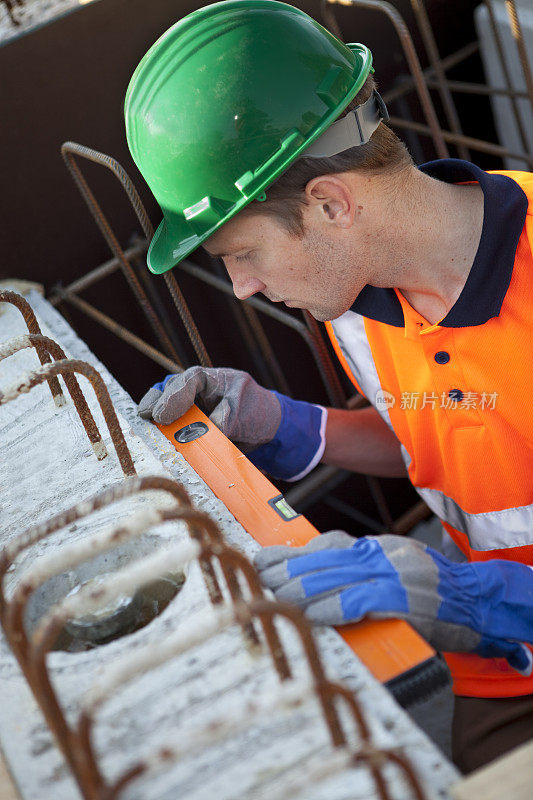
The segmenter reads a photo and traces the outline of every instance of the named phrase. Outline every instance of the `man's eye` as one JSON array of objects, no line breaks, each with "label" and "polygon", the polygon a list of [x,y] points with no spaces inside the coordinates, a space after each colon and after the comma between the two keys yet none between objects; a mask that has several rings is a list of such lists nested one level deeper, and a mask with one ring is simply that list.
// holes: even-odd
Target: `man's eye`
[{"label": "man's eye", "polygon": [[242,255],[235,255],[234,257],[235,261],[243,261],[248,260],[251,254],[251,251],[248,252]]}]

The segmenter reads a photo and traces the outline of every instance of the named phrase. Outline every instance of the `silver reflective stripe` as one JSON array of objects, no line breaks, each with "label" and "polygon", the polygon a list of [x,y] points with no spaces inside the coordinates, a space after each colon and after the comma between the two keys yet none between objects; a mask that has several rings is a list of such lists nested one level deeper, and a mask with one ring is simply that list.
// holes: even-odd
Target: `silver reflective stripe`
[{"label": "silver reflective stripe", "polygon": [[388,409],[385,404],[376,404],[376,398],[384,393],[382,389],[364,326],[364,316],[352,311],[348,311],[340,317],[332,321],[332,326],[339,345],[358,384],[369,401],[378,411],[389,427],[393,430]]},{"label": "silver reflective stripe", "polygon": [[[417,492],[436,515],[455,529],[467,535],[471,547],[476,550],[485,551],[525,546],[533,544],[533,504],[519,507],[474,514],[464,511],[454,500],[438,490],[414,486]],[[411,462],[411,458],[405,447],[401,445],[402,455],[408,469]]]}]

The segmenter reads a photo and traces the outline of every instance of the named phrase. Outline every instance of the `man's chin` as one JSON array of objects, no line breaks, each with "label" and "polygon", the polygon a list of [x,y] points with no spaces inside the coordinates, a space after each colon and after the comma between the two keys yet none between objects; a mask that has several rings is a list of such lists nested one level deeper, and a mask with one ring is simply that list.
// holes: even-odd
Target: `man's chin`
[{"label": "man's chin", "polygon": [[332,321],[339,318],[346,311],[334,312],[329,310],[307,309],[313,318],[319,322],[323,322]]},{"label": "man's chin", "polygon": [[308,312],[316,320],[320,322],[325,322],[335,320],[344,314],[350,307],[338,309],[331,309],[307,307],[303,305],[298,305],[295,303],[285,301],[285,305],[288,307],[300,309]]}]

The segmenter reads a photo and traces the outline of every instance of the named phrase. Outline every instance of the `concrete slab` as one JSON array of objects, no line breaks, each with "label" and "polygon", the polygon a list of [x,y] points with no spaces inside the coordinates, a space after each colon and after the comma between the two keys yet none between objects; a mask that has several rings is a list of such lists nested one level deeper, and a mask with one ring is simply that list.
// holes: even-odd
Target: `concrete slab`
[{"label": "concrete slab", "polygon": [[[157,746],[190,746],[198,734],[198,725],[229,716],[236,707],[275,695],[279,683],[267,656],[249,653],[239,629],[231,628],[200,646],[125,685],[99,713],[94,740],[104,774],[110,781]],[[71,405],[56,410],[46,384],[0,408],[0,501],[2,505],[1,544],[11,541],[21,531],[121,480],[122,474],[92,389],[82,377],[80,382],[110,454],[98,463]],[[298,786],[314,767],[327,765],[335,759],[317,702],[313,698],[296,709],[281,708],[221,743],[182,758],[175,766],[134,785],[123,794],[130,800],[173,800],[180,795],[203,800],[217,796],[218,800],[288,796],[297,796]],[[251,557],[258,546],[155,427],[137,417],[135,404],[55,310],[35,291],[27,295],[45,333],[60,343],[69,356],[86,360],[98,369],[108,387],[139,474],[170,474],[185,487],[195,504],[214,518],[228,542]],[[9,649],[3,639],[0,643],[0,742],[24,800],[74,800],[80,795]],[[362,665],[334,631],[322,628],[315,634],[329,676],[343,680],[359,696],[377,746],[395,746],[411,758],[429,798],[445,798],[458,773]],[[141,630],[95,649],[79,653],[52,652],[49,661],[53,681],[68,719],[75,720],[83,695],[121,659],[136,659],[142,647],[158,648],[196,612],[209,605],[199,566],[192,564],[183,589],[161,615]],[[165,501],[155,495],[124,501],[64,530],[22,554],[8,580],[8,592],[12,592],[27,567],[41,557],[93,534],[99,525],[114,523],[139,510]],[[378,796],[366,768],[341,769],[324,783],[315,781],[303,791],[306,800],[337,800]],[[2,388],[38,364],[36,353],[27,349],[0,363],[0,384]],[[297,640],[286,624],[279,627],[297,679],[305,681],[308,671]],[[14,307],[0,306],[0,341],[25,332],[22,317]],[[176,542],[189,537],[181,524],[171,523],[151,530],[163,542]],[[386,767],[392,798],[402,800],[412,795],[394,767]]]}]

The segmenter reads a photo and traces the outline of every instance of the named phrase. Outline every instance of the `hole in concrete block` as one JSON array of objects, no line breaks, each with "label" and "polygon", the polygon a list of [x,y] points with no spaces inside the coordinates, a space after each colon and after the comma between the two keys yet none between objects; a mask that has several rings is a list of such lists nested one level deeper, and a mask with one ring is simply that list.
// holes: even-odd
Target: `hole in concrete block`
[{"label": "hole in concrete block", "polygon": [[[135,632],[144,627],[163,612],[180,591],[186,580],[185,572],[166,574],[140,588],[132,597],[121,596],[91,614],[67,622],[52,649],[70,652],[80,652],[89,650]],[[147,535],[120,546],[51,579],[42,585],[32,596],[26,610],[25,625],[28,635],[32,633],[40,620],[51,607],[66,597],[75,593],[89,583],[96,584],[111,576],[113,572],[142,557],[154,553],[162,544],[161,537],[153,535]]]}]

